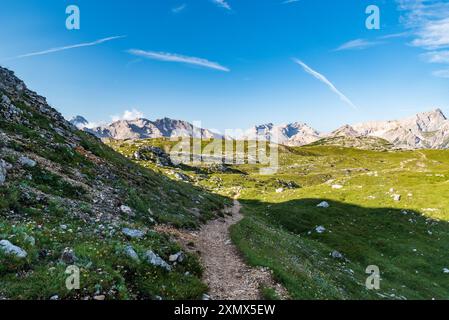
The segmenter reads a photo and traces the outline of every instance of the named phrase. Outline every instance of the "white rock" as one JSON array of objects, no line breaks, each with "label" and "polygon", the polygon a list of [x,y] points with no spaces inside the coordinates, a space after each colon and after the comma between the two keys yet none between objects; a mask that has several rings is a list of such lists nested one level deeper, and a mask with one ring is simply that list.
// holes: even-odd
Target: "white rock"
[{"label": "white rock", "polygon": [[328,202],[324,201],[320,203],[316,206],[318,207],[323,208],[329,208],[330,206]]},{"label": "white rock", "polygon": [[7,240],[1,240],[0,243],[0,250],[9,255],[12,255],[19,258],[24,258],[27,256],[27,252],[21,248],[12,244],[12,243]]},{"label": "white rock", "polygon": [[449,274],[449,268],[443,268],[443,273],[448,274]]},{"label": "white rock", "polygon": [[341,185],[335,184],[337,185],[332,185],[332,189],[341,189],[344,187]]},{"label": "white rock", "polygon": [[401,200],[401,195],[395,194],[392,196],[394,201],[398,201],[397,202]]},{"label": "white rock", "polygon": [[33,160],[27,157],[23,156],[19,158],[19,162],[22,166],[29,167],[35,167],[37,165],[36,161]]},{"label": "white rock", "polygon": [[276,193],[280,193],[284,192],[284,189],[282,188],[278,188],[277,190],[276,188]]},{"label": "white rock", "polygon": [[322,226],[319,226],[315,228],[315,230],[316,232],[321,234],[322,233],[326,231],[326,228]]},{"label": "white rock", "polygon": [[145,236],[145,232],[144,232],[140,230],[127,228],[123,228],[122,231],[122,233],[131,238],[141,238]]}]

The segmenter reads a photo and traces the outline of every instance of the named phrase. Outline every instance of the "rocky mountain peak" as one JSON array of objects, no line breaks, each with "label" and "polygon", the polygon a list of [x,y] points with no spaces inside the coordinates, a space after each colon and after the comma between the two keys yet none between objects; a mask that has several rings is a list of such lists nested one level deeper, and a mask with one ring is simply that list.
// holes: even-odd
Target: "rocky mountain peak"
[{"label": "rocky mountain peak", "polygon": [[89,124],[89,121],[83,117],[78,115],[70,119],[69,122],[73,125],[79,129],[81,129],[85,127]]}]

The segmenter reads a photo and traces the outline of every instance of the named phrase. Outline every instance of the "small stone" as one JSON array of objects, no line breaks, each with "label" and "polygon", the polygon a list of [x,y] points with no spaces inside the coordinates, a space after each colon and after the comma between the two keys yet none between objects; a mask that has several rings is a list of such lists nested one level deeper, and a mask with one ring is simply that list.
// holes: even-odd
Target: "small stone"
[{"label": "small stone", "polygon": [[148,250],[145,254],[146,261],[150,264],[154,266],[162,267],[168,271],[171,271],[172,267],[159,256],[152,251],[150,250]]},{"label": "small stone", "polygon": [[443,268],[443,273],[448,274],[449,274],[449,268]]},{"label": "small stone", "polygon": [[123,206],[120,206],[120,211],[125,214],[129,215],[133,215],[133,210],[129,207],[125,205],[121,205]]},{"label": "small stone", "polygon": [[70,265],[76,262],[77,260],[77,258],[72,248],[65,248],[61,256],[61,261],[69,265]]},{"label": "small stone", "polygon": [[211,297],[209,295],[205,294],[203,294],[202,299],[202,300],[206,301],[211,300]]},{"label": "small stone", "polygon": [[183,252],[179,252],[175,254],[169,256],[169,262],[180,262],[180,263],[184,261],[185,257],[185,256]]},{"label": "small stone", "polygon": [[398,202],[399,201],[401,200],[401,195],[396,194],[394,195],[393,196],[393,200]]},{"label": "small stone", "polygon": [[24,258],[27,256],[27,252],[21,248],[12,244],[10,241],[6,240],[1,240],[0,243],[0,251],[3,251],[5,254],[14,256],[18,258]]},{"label": "small stone", "polygon": [[332,258],[337,259],[343,259],[344,257],[341,253],[335,250],[331,253]]},{"label": "small stone", "polygon": [[50,300],[54,301],[59,300],[60,300],[59,296],[57,295],[53,295],[55,296],[50,297]]},{"label": "small stone", "polygon": [[316,206],[318,207],[323,208],[329,208],[330,206],[328,202],[324,201],[320,203]]},{"label": "small stone", "polygon": [[106,297],[104,296],[106,295],[95,295],[93,299],[97,301],[104,301]]},{"label": "small stone", "polygon": [[137,262],[141,261],[140,260],[138,255],[132,246],[126,246],[124,250],[125,253],[128,257]]},{"label": "small stone", "polygon": [[344,187],[341,185],[335,184],[337,185],[332,185],[332,189],[341,189]]},{"label": "small stone", "polygon": [[284,188],[278,188],[277,190],[276,188],[276,193],[280,193],[284,192]]}]

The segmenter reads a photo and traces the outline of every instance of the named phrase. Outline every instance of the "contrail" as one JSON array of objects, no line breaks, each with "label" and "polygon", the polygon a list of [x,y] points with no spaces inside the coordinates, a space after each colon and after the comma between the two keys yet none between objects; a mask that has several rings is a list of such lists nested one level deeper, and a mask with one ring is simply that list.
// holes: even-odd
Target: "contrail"
[{"label": "contrail", "polygon": [[127,36],[112,36],[114,37],[109,37],[101,39],[91,42],[77,44],[68,46],[53,48],[47,50],[35,52],[24,54],[11,58],[4,60],[4,61],[8,60],[12,60],[30,57],[44,55],[57,52],[73,49],[77,48],[93,46],[101,44],[110,41],[118,39],[124,38]]},{"label": "contrail", "polygon": [[190,57],[172,53],[160,52],[148,51],[133,49],[129,50],[128,49],[128,53],[133,55],[138,56],[149,59],[157,60],[161,61],[170,62],[182,63],[200,66],[221,71],[228,72],[230,71],[230,69],[219,64],[205,59],[194,57]]},{"label": "contrail", "polygon": [[358,109],[354,103],[335,87],[325,76],[314,70],[305,64],[305,63],[298,59],[294,58],[293,61],[298,64],[308,73],[317,79],[325,84],[335,93],[339,96],[341,100],[348,104],[350,106],[355,109]]}]

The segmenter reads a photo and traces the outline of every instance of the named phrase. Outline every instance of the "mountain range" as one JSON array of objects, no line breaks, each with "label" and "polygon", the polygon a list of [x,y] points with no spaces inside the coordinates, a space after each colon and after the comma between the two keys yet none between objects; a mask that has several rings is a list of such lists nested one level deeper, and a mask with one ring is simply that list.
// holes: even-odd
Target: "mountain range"
[{"label": "mountain range", "polygon": [[[305,123],[298,122],[282,125],[275,125],[271,123],[255,126],[245,131],[241,138],[254,141],[258,135],[269,141],[289,146],[301,146],[316,142],[322,139],[337,137],[346,137],[350,138],[369,137],[382,139],[387,141],[396,148],[411,149],[445,149],[449,147],[449,121],[439,108],[432,111],[425,112],[400,120],[366,122],[353,125],[345,125],[330,133],[323,133],[316,130]],[[207,129],[196,127],[187,121],[175,120],[167,118],[151,121],[147,119],[123,120],[117,121],[108,125],[89,128],[89,123],[84,117],[76,116],[70,122],[78,128],[91,133],[100,138],[110,138],[118,140],[157,138],[164,137],[168,138],[189,137],[208,139],[231,139]]]}]

